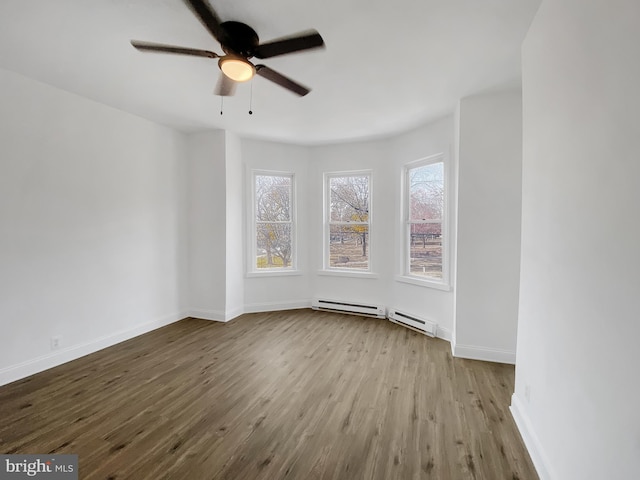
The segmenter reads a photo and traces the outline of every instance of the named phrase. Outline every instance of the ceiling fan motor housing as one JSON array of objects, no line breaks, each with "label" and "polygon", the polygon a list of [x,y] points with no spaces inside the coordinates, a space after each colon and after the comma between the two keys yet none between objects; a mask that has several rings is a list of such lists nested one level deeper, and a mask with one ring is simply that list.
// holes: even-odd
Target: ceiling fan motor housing
[{"label": "ceiling fan motor housing", "polygon": [[259,43],[259,38],[256,32],[250,27],[243,23],[235,21],[225,21],[220,24],[223,34],[221,41],[222,47],[225,53],[235,53],[247,58],[252,57],[255,50]]}]

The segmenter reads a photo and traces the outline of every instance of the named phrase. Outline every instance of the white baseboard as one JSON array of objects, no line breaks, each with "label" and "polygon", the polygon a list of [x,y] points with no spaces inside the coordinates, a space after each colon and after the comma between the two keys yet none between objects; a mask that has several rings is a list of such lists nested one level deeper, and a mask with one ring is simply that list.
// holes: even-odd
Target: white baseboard
[{"label": "white baseboard", "polygon": [[[310,308],[312,300],[297,300],[282,302],[266,302],[250,304],[235,309],[228,312],[216,310],[198,309],[193,309],[186,312],[172,315],[159,320],[146,323],[133,328],[117,332],[80,345],[73,346],[15,365],[0,369],[0,386],[78,358],[164,326],[182,319],[186,317],[190,317],[219,322],[227,322],[245,313],[253,313]],[[453,356],[457,357],[511,364],[515,364],[515,352],[456,344],[452,330],[438,326],[436,336],[451,343]]]},{"label": "white baseboard", "polygon": [[442,327],[438,325],[436,331],[436,337],[450,342],[452,341],[452,331],[444,327]]},{"label": "white baseboard", "polygon": [[201,309],[188,310],[188,316],[194,318],[212,321],[223,322],[227,321],[226,315],[224,311],[217,311]]},{"label": "white baseboard", "polygon": [[237,308],[227,312],[221,311],[215,311],[203,309],[195,309],[189,311],[189,316],[195,318],[208,320],[212,321],[227,322],[245,313],[255,313],[306,308],[310,308],[311,304],[310,300],[306,301],[271,302],[248,304]]},{"label": "white baseboard", "polygon": [[225,322],[227,322],[236,318],[244,314],[245,312],[244,308],[242,307],[238,307],[225,313]]},{"label": "white baseboard", "polygon": [[516,359],[516,352],[498,349],[466,345],[452,342],[452,353],[454,357],[502,363],[511,364],[515,365]]},{"label": "white baseboard", "polygon": [[251,304],[245,305],[244,311],[247,313],[254,313],[274,311],[285,310],[301,309],[306,308],[311,308],[311,300],[305,300],[301,301],[275,302],[267,302]]},{"label": "white baseboard", "polygon": [[245,310],[241,307],[228,311],[200,309],[188,310],[188,316],[194,318],[225,323],[230,321],[245,313]]},{"label": "white baseboard", "polygon": [[533,429],[531,422],[521,401],[514,392],[512,399],[510,409],[512,415],[539,476],[540,480],[552,480],[558,477],[551,474],[552,470],[549,461],[542,448],[539,440]]},{"label": "white baseboard", "polygon": [[181,313],[177,313],[157,320],[145,323],[130,329],[123,330],[80,344],[71,346],[21,363],[0,369],[0,386],[7,384],[68,362],[111,346],[178,321],[189,315]]}]

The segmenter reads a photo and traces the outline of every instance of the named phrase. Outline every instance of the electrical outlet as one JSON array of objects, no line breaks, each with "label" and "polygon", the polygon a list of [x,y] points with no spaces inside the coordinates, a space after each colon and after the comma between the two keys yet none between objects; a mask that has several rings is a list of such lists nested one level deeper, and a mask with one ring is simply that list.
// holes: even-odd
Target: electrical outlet
[{"label": "electrical outlet", "polygon": [[531,397],[531,387],[528,385],[526,385],[524,390],[524,394],[526,402],[529,403],[530,403]]},{"label": "electrical outlet", "polygon": [[51,349],[54,350],[59,349],[62,343],[62,336],[60,335],[56,335],[58,336],[52,336],[51,339]]}]

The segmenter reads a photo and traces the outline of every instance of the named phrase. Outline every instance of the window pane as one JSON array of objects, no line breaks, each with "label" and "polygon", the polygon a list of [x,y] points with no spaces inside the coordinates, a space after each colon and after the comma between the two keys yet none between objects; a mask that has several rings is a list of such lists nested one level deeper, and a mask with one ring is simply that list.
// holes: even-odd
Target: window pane
[{"label": "window pane", "polygon": [[291,221],[291,192],[292,178],[288,176],[255,175],[256,217],[256,221]]},{"label": "window pane", "polygon": [[369,215],[369,176],[346,176],[344,177],[332,177],[329,179],[330,197],[330,221],[342,221],[340,222],[354,221],[367,222]]},{"label": "window pane", "polygon": [[330,225],[329,262],[329,266],[333,268],[359,269],[368,270],[369,254],[369,239],[368,226],[364,225]]},{"label": "window pane", "polygon": [[285,268],[291,266],[292,245],[291,230],[291,223],[260,223],[256,225],[257,235],[256,268],[276,268],[281,267]]},{"label": "window pane", "polygon": [[410,225],[410,274],[432,278],[442,279],[442,224],[438,223],[418,224],[414,223]]},{"label": "window pane", "polygon": [[439,220],[443,218],[444,200],[444,184],[443,163],[439,162],[432,164],[426,165],[410,169],[408,177],[409,187],[409,220]]}]

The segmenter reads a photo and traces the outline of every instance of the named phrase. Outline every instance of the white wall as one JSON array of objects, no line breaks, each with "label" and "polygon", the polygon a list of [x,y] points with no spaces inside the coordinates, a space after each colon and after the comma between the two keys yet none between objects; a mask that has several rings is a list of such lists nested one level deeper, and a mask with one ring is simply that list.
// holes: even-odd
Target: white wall
[{"label": "white wall", "polygon": [[542,5],[523,47],[523,84],[524,130],[522,253],[516,384],[512,410],[543,479],[568,480],[640,479],[640,387],[638,380],[638,341],[640,334],[638,295],[640,288],[639,160],[640,144],[640,66],[638,22],[640,11],[638,0],[545,0]]},{"label": "white wall", "polygon": [[[184,284],[185,235],[182,229],[185,203],[184,136],[167,128],[0,69],[0,264],[0,384],[17,379],[181,318],[185,303],[181,295]],[[55,335],[62,335],[61,349],[52,352],[49,338]]]},{"label": "white wall", "polygon": [[226,203],[226,283],[225,316],[228,320],[244,313],[244,222],[244,170],[242,162],[241,141],[239,137],[227,131],[225,135]]},{"label": "white wall", "polygon": [[[450,339],[453,325],[453,295],[451,291],[444,291],[396,281],[396,276],[401,273],[402,225],[400,216],[401,182],[403,167],[406,163],[437,154],[443,153],[447,162],[452,162],[451,151],[453,144],[453,117],[449,116],[438,121],[418,127],[404,134],[383,139],[315,147],[311,148],[309,214],[315,220],[311,227],[312,268],[311,289],[314,295],[334,299],[343,299],[380,304],[429,318],[439,324],[441,335]],[[372,227],[370,249],[373,276],[356,278],[331,275],[322,272],[323,226],[323,174],[329,172],[353,171],[370,170],[372,174]],[[453,246],[456,226],[450,225]],[[456,199],[452,190],[451,198]]]},{"label": "white wall", "polygon": [[244,313],[244,228],[244,179],[240,138],[229,132],[218,130],[188,135],[189,169],[188,191],[189,205],[189,262],[189,314],[194,317],[218,321],[228,321]]},{"label": "white wall", "polygon": [[226,156],[225,131],[219,130],[188,135],[188,143],[189,247],[188,251],[189,277],[189,311],[191,316],[212,320],[226,320],[226,263],[227,259],[226,214],[227,199],[226,194]]},{"label": "white wall", "polygon": [[[393,183],[384,180],[391,178],[393,173],[389,145],[387,140],[379,140],[313,147],[311,150],[309,196],[309,215],[312,219],[310,241],[312,281],[312,291],[314,296],[333,299],[386,304],[389,274],[393,267],[393,256],[388,247],[393,241],[393,227],[389,222],[393,222]],[[371,224],[369,254],[372,272],[377,276],[359,278],[320,274],[323,268],[323,224],[324,174],[331,172],[368,171],[372,171],[370,206],[371,204]]]},{"label": "white wall", "polygon": [[[452,286],[455,281],[455,259],[451,252],[455,251],[457,226],[455,222],[456,200],[456,185],[452,180],[456,175],[456,168],[454,152],[454,116],[447,116],[439,120],[419,127],[391,139],[391,152],[393,167],[392,178],[394,179],[393,198],[394,241],[395,249],[393,275],[400,274],[403,268],[401,255],[404,238],[402,234],[401,204],[402,196],[400,179],[403,174],[404,165],[417,160],[439,154],[444,154],[445,161],[448,165],[446,171],[449,177],[448,186],[448,227],[449,241],[443,246],[448,252],[450,282]],[[450,340],[453,333],[453,289],[446,291],[400,282],[392,280],[390,290],[389,306],[430,319],[438,324],[439,336]]]},{"label": "white wall", "polygon": [[[308,255],[311,250],[309,246],[310,239],[309,232],[311,221],[308,214],[308,187],[309,149],[305,147],[251,139],[243,139],[241,143],[242,158],[245,170],[244,185],[249,187],[252,170],[262,170],[294,173],[296,182],[297,206],[297,236],[298,252],[297,257],[298,275],[290,276],[253,276],[245,278],[245,311],[264,311],[306,307],[310,306],[309,271],[309,262]],[[248,218],[245,231],[250,234],[250,207],[251,195],[247,187],[244,200],[245,214]],[[250,258],[250,252],[253,247],[252,240],[246,235],[244,246],[247,258]]]},{"label": "white wall", "polygon": [[[415,129],[403,135],[390,138],[332,145],[304,147],[249,139],[242,140],[242,158],[246,168],[245,185],[249,185],[251,169],[295,172],[297,184],[298,216],[299,276],[251,277],[245,279],[245,311],[251,311],[308,306],[313,296],[384,304],[433,319],[441,325],[443,337],[450,338],[453,325],[453,295],[451,291],[443,291],[397,282],[394,277],[400,272],[400,182],[403,164],[435,154],[444,153],[449,162],[453,139],[453,116]],[[370,249],[374,276],[362,278],[327,275],[322,272],[323,226],[323,175],[327,172],[352,171],[369,170],[373,173],[372,191],[373,223]],[[456,226],[451,226],[454,238]],[[248,206],[249,196],[247,191],[246,200]]]},{"label": "white wall", "polygon": [[456,253],[455,324],[456,338],[453,347],[454,355],[470,358],[515,363],[520,258],[522,146],[522,98],[520,91],[478,95],[461,99],[458,112],[459,130],[458,164],[458,240]]}]

